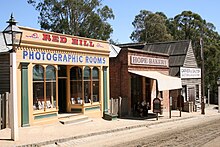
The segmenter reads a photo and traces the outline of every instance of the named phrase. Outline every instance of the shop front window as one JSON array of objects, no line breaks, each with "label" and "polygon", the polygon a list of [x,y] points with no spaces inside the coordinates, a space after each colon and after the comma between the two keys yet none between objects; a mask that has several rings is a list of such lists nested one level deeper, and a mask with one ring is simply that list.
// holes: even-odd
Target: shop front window
[{"label": "shop front window", "polygon": [[[54,66],[48,65],[46,68],[46,72],[42,65],[35,65],[33,68],[33,109],[36,110],[44,110],[57,107],[56,106],[56,70]],[[46,93],[46,97],[45,95]]]},{"label": "shop front window", "polygon": [[82,69],[78,67],[72,67],[70,71],[70,83],[71,99],[71,104],[82,104]]},{"label": "shop front window", "polygon": [[35,110],[39,110],[44,109],[44,105],[43,107],[42,102],[44,103],[44,70],[43,66],[39,65],[35,65],[33,68],[33,109]]},{"label": "shop front window", "polygon": [[90,67],[86,66],[86,68],[85,66],[82,73],[82,68],[78,67],[72,67],[70,70],[70,93],[71,99],[70,97],[71,104],[91,104],[94,102],[98,102],[100,101],[99,96],[99,69],[96,67],[95,66],[92,70]]},{"label": "shop front window", "polygon": [[89,67],[85,67],[84,70],[84,99],[85,103],[91,103],[91,69]]},{"label": "shop front window", "polygon": [[50,65],[46,67],[46,108],[55,108],[56,106],[56,71],[55,67],[54,67]]},{"label": "shop front window", "polygon": [[92,87],[93,91],[93,94],[92,99],[93,97],[92,101],[95,102],[99,102],[99,71],[97,67],[94,67],[92,71],[92,83],[93,89]]}]

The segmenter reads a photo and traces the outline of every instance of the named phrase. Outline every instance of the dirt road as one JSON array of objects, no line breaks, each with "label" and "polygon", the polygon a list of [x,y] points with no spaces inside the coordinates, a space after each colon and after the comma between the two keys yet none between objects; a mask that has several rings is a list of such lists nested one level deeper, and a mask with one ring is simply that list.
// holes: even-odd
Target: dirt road
[{"label": "dirt road", "polygon": [[[186,119],[164,123],[153,125],[147,125],[143,127],[125,130],[125,131],[114,132],[100,135],[91,136],[89,137],[76,139],[54,145],[55,146],[59,146],[66,147],[73,146],[88,147],[95,146],[101,147],[105,146],[130,147],[155,147],[153,146],[160,147],[168,146],[170,147],[175,146],[183,147],[187,146],[210,147],[220,146],[220,141],[218,137],[220,136],[220,115],[213,117],[203,117]],[[48,145],[51,147],[53,145]]]},{"label": "dirt road", "polygon": [[121,146],[127,147],[131,146],[132,147],[138,147],[136,146],[145,147],[167,147],[175,146],[181,147],[188,146],[199,147],[203,146],[204,147],[208,146],[213,147],[215,146],[218,147],[220,146],[220,140],[218,140],[220,136],[220,120],[218,119],[219,120],[214,120],[207,122],[199,124],[201,125],[195,126],[190,126],[182,128],[171,129],[167,131],[157,134],[150,136],[143,137],[141,138],[117,145],[118,146],[123,147]]}]

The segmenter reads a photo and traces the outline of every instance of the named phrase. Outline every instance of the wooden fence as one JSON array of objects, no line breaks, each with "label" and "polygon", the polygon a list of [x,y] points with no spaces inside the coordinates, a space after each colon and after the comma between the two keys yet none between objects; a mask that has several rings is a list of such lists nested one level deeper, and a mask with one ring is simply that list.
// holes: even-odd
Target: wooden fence
[{"label": "wooden fence", "polygon": [[118,115],[118,117],[121,117],[121,104],[122,98],[120,97],[116,98],[111,98],[110,101],[110,113],[114,115]]},{"label": "wooden fence", "polygon": [[9,111],[8,109],[9,107],[8,99],[9,97],[9,93],[7,92],[3,94],[0,94],[0,129],[3,129],[9,127],[9,123],[8,119],[9,120],[8,116],[9,112],[8,114]]}]

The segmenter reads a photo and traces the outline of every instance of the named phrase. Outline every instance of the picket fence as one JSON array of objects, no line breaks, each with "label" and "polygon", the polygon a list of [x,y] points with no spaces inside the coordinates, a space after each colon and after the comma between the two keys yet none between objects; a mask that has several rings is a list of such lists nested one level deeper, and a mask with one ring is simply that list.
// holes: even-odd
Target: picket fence
[{"label": "picket fence", "polygon": [[8,110],[9,106],[8,100],[9,96],[9,93],[7,92],[3,94],[0,94],[0,129],[8,128],[9,126],[9,120],[8,122],[9,118],[8,119],[9,115],[8,117],[9,108]]}]

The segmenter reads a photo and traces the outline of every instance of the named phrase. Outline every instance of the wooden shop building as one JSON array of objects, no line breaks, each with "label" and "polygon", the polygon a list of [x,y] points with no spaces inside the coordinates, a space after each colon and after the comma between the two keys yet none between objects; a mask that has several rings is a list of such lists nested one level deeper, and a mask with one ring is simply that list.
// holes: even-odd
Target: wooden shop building
[{"label": "wooden shop building", "polygon": [[[89,115],[96,115],[101,117],[106,109],[107,112],[109,93],[109,42],[98,40],[50,32],[24,27],[19,27],[23,32],[21,44],[16,50],[17,65],[17,83],[18,111],[17,111],[19,126],[27,126],[49,121],[58,120],[58,113],[77,113]],[[0,77],[1,80],[0,87],[4,87],[4,91],[0,92],[9,92],[9,74],[1,74]],[[5,60],[4,62],[9,63],[9,53],[0,53],[0,58]],[[5,68],[7,73],[9,73],[9,68]],[[3,62],[0,63],[0,67],[3,66]],[[1,34],[1,39],[3,39]]]}]

